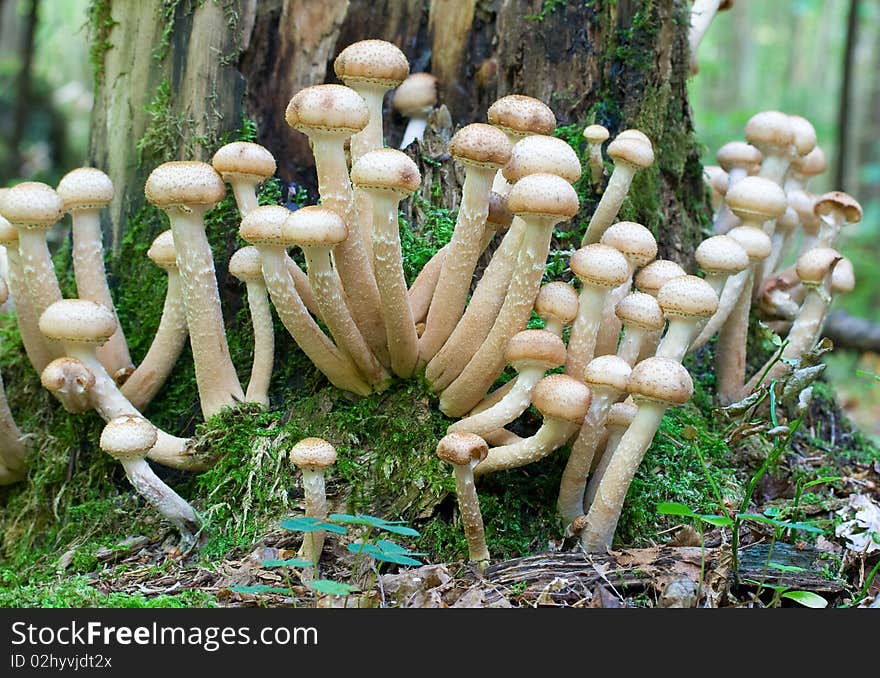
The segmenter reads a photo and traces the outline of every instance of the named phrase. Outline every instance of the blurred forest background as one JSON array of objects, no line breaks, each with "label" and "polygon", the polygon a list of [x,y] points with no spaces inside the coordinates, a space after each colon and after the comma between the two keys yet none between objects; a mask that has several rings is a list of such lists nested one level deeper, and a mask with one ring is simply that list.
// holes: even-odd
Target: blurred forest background
[{"label": "blurred forest background", "polygon": [[[830,171],[809,185],[814,193],[840,188],[856,197],[864,207],[864,219],[855,231],[844,235],[841,250],[854,262],[858,283],[854,293],[836,301],[834,308],[880,324],[880,153],[880,1],[865,0],[736,0],[732,9],[717,16],[699,50],[699,73],[691,79],[689,90],[698,138],[704,143],[703,164],[715,164],[715,151],[729,140],[740,139],[748,117],[761,110],[776,109],[809,118],[830,161]],[[0,0],[0,186],[31,178],[54,185],[65,172],[87,162],[94,58],[101,49],[88,34],[87,17],[101,5],[93,0]],[[829,378],[836,384],[846,409],[864,430],[880,440],[880,354],[837,350],[829,360]]]}]

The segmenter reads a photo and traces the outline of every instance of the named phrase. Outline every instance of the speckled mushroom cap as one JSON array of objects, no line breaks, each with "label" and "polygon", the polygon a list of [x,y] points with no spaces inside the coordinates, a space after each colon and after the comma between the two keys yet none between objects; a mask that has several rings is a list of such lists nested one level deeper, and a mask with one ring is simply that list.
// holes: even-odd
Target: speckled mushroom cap
[{"label": "speckled mushroom cap", "polygon": [[855,277],[853,264],[848,258],[844,257],[835,265],[832,271],[831,286],[831,290],[833,294],[842,294],[852,292],[855,286]]},{"label": "speckled mushroom cap", "polygon": [[843,218],[846,223],[856,223],[861,221],[862,217],[862,208],[858,201],[846,193],[839,191],[833,191],[824,194],[818,197],[814,205],[814,214],[821,218],[825,216],[832,216],[836,212],[842,214]]},{"label": "speckled mushroom cap", "polygon": [[156,266],[164,270],[176,270],[177,266],[176,255],[172,231],[169,229],[159,234],[153,241],[146,254]]},{"label": "speckled mushroom cap", "polygon": [[84,299],[63,299],[52,304],[44,311],[39,320],[39,329],[48,339],[100,345],[107,341],[117,329],[117,323],[114,313],[102,305]]},{"label": "speckled mushroom cap", "polygon": [[276,162],[269,150],[258,144],[250,142],[239,141],[226,144],[216,151],[212,159],[211,164],[224,180],[228,182],[233,180],[242,179],[259,182],[273,176],[276,170]]},{"label": "speckled mushroom cap", "polygon": [[624,428],[629,426],[634,418],[638,408],[632,403],[624,401],[612,405],[607,415],[605,424],[607,428],[620,427]]},{"label": "speckled mushroom cap", "polygon": [[221,177],[210,164],[197,161],[171,161],[158,166],[150,174],[145,185],[145,196],[150,203],[159,208],[166,208],[178,206],[213,206],[226,196],[226,187]]},{"label": "speckled mushroom cap", "polygon": [[541,101],[535,98],[523,95],[514,94],[505,96],[495,101],[487,111],[488,122],[513,137],[522,137],[530,135],[551,135],[556,127],[556,119],[551,109]]},{"label": "speckled mushroom cap", "polygon": [[437,444],[436,453],[439,458],[449,463],[460,466],[469,465],[473,462],[479,462],[484,460],[488,454],[488,445],[485,440],[476,434],[465,432],[453,432],[444,436]]},{"label": "speckled mushroom cap", "polygon": [[652,295],[642,292],[632,292],[619,301],[615,309],[615,314],[624,325],[634,325],[649,330],[661,330],[665,324],[665,319],[657,299]]},{"label": "speckled mushroom cap", "polygon": [[637,403],[641,400],[651,400],[670,405],[681,405],[689,401],[693,393],[693,384],[690,374],[678,361],[668,358],[650,357],[638,363],[633,367],[627,389]]},{"label": "speckled mushroom cap", "polygon": [[47,230],[63,217],[63,204],[61,198],[53,188],[41,182],[23,182],[12,187],[0,194],[0,212],[14,227],[38,230]]},{"label": "speckled mushroom cap", "polygon": [[607,152],[615,163],[622,162],[638,168],[646,168],[653,164],[654,160],[653,147],[648,137],[638,130],[624,130],[608,145]]},{"label": "speckled mushroom cap", "polygon": [[724,169],[717,165],[706,165],[703,169],[703,175],[708,185],[721,196],[725,195],[729,187],[729,178],[727,173]]},{"label": "speckled mushroom cap", "polygon": [[757,219],[763,221],[779,217],[784,213],[788,205],[785,193],[781,187],[771,180],[756,176],[752,176],[744,178],[729,189],[725,197],[727,205],[735,215],[745,220],[753,220]]},{"label": "speckled mushroom cap", "polygon": [[644,266],[655,258],[658,250],[656,241],[652,233],[644,226],[635,222],[627,221],[622,221],[611,225],[603,234],[600,239],[600,243],[613,247],[622,253],[633,266]]},{"label": "speckled mushroom cap", "polygon": [[597,144],[604,143],[610,136],[609,130],[600,124],[591,124],[586,127],[583,132],[583,137],[589,144]]},{"label": "speckled mushroom cap", "polygon": [[506,230],[510,225],[514,216],[507,207],[506,197],[491,190],[489,200],[489,208],[486,220],[487,225],[491,224],[498,230]]},{"label": "speckled mushroom cap", "polygon": [[506,363],[514,367],[518,372],[525,368],[538,367],[545,371],[559,367],[565,363],[566,355],[566,348],[561,338],[547,330],[524,330],[516,334],[508,341],[505,351],[505,357]]},{"label": "speckled mushroom cap", "polygon": [[800,256],[796,263],[796,272],[803,285],[808,286],[821,285],[826,277],[843,257],[838,251],[831,248],[820,247],[809,250]]},{"label": "speckled mushroom cap", "polygon": [[585,368],[584,375],[584,381],[593,389],[609,389],[623,393],[626,392],[631,372],[631,367],[626,361],[614,354],[598,356],[592,359]]},{"label": "speckled mushroom cap", "polygon": [[781,155],[792,154],[793,149],[794,137],[790,116],[779,111],[770,110],[758,113],[752,116],[748,121],[745,128],[744,135],[748,142],[760,150],[766,155],[770,152]]},{"label": "speckled mushroom cap", "polygon": [[100,436],[100,445],[101,449],[116,459],[122,461],[130,461],[144,458],[149,450],[155,445],[158,435],[156,428],[145,418],[133,415],[119,415],[106,424]]},{"label": "speckled mushroom cap", "polygon": [[288,243],[283,235],[282,230],[287,219],[293,213],[283,206],[271,205],[256,207],[242,219],[239,229],[239,235],[246,242],[253,245],[284,246]]},{"label": "speckled mushroom cap", "polygon": [[711,285],[703,279],[692,275],[686,275],[671,279],[658,290],[657,301],[666,317],[699,318],[709,318],[716,312],[719,301],[718,297]]},{"label": "speckled mushroom cap", "polygon": [[588,386],[577,379],[564,374],[551,374],[538,381],[532,393],[532,403],[545,419],[556,419],[578,424],[582,422],[590,406],[592,395]]},{"label": "speckled mushroom cap", "polygon": [[718,163],[725,171],[729,172],[733,169],[749,169],[756,165],[760,165],[763,159],[762,152],[750,144],[740,141],[733,141],[721,146],[717,152],[716,157]]},{"label": "speckled mushroom cap", "polygon": [[386,89],[394,88],[404,82],[409,73],[409,62],[403,52],[394,44],[384,40],[374,39],[367,39],[350,44],[341,51],[334,61],[335,75],[348,85],[352,83],[362,83],[376,85]]},{"label": "speckled mushroom cap", "polygon": [[111,179],[101,170],[91,167],[82,167],[73,170],[64,175],[57,186],[56,191],[62,200],[64,212],[69,212],[81,209],[95,209],[104,207],[110,203],[114,196],[114,189]]},{"label": "speckled mushroom cap", "polygon": [[450,154],[458,161],[467,164],[496,169],[501,167],[507,163],[510,157],[512,146],[506,135],[496,127],[483,123],[472,123],[458,130],[453,136],[448,145]]},{"label": "speckled mushroom cap", "polygon": [[804,156],[810,153],[816,147],[817,141],[816,131],[813,125],[804,117],[797,115],[790,115],[789,120],[793,135],[793,143],[797,156]]},{"label": "speckled mushroom cap", "polygon": [[734,274],[746,269],[749,265],[749,258],[747,253],[744,249],[735,239],[725,235],[716,235],[702,241],[695,250],[695,258],[697,263],[705,272],[713,274]]},{"label": "speckled mushroom cap", "polygon": [[641,291],[655,296],[661,287],[669,280],[676,277],[686,275],[685,270],[678,264],[670,260],[660,259],[652,262],[639,270],[634,277],[634,284],[637,289]]},{"label": "speckled mushroom cap", "polygon": [[736,241],[746,252],[749,258],[752,263],[766,259],[772,253],[772,242],[770,238],[763,230],[753,226],[739,226],[728,231],[727,235]]},{"label": "speckled mushroom cap", "polygon": [[791,163],[791,171],[805,177],[812,177],[824,173],[827,169],[827,159],[825,154],[821,147],[817,146],[810,152],[805,155],[794,158]]},{"label": "speckled mushroom cap", "polygon": [[422,72],[410,74],[396,89],[392,101],[393,108],[403,115],[409,117],[415,114],[428,112],[438,103],[437,78],[430,73]]},{"label": "speckled mushroom cap", "polygon": [[296,443],[289,452],[289,460],[298,467],[311,470],[322,469],[329,467],[336,463],[337,455],[335,448],[326,440],[315,437],[308,437]]},{"label": "speckled mushroom cap", "polygon": [[68,357],[61,357],[50,362],[43,370],[40,376],[42,386],[51,392],[58,392],[67,384],[75,381],[84,394],[95,385],[95,375],[80,360]]},{"label": "speckled mushroom cap", "polygon": [[421,186],[421,177],[418,167],[412,159],[405,153],[395,149],[386,148],[367,152],[354,163],[351,170],[351,182],[359,188],[386,192],[401,197],[414,193]]},{"label": "speckled mushroom cap", "polygon": [[340,243],[346,239],[348,231],[344,220],[334,211],[322,206],[306,206],[288,214],[287,218],[282,227],[282,239],[287,244],[292,243],[303,247],[314,246],[326,246],[331,247]]},{"label": "speckled mushroom cap", "polygon": [[625,257],[615,248],[599,243],[595,243],[583,247],[575,251],[570,258],[570,269],[581,281],[596,286],[613,288],[625,283],[629,278],[629,266]]},{"label": "speckled mushroom cap", "polygon": [[582,171],[580,162],[575,152],[569,144],[562,140],[554,137],[539,135],[530,135],[523,138],[513,145],[509,160],[502,170],[503,176],[511,183],[515,183],[526,175],[538,173],[550,173],[560,176],[570,183],[574,183],[580,178]]},{"label": "speckled mushroom cap", "polygon": [[369,110],[363,98],[351,88],[342,85],[328,84],[309,86],[301,90],[292,97],[286,109],[285,117],[289,126],[305,134],[322,133],[348,137],[363,130],[369,121]]},{"label": "speckled mushroom cap", "polygon": [[228,267],[229,273],[242,282],[261,282],[263,278],[261,262],[259,252],[256,247],[250,246],[239,248],[230,258]]},{"label": "speckled mushroom cap", "polygon": [[525,176],[512,186],[507,196],[507,207],[515,215],[529,215],[542,216],[563,219],[569,219],[577,214],[579,206],[578,196],[573,187],[564,179],[556,175],[544,173],[539,173]]},{"label": "speckled mushroom cap", "polygon": [[538,316],[545,319],[549,317],[556,318],[563,325],[571,324],[577,316],[579,305],[578,294],[571,285],[560,281],[554,281],[541,286],[534,304],[534,310]]}]

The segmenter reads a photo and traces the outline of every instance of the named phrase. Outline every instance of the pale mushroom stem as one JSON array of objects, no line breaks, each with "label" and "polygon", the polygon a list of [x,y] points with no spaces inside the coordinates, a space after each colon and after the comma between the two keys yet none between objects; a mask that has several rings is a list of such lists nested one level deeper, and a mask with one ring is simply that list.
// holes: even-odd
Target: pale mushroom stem
[{"label": "pale mushroom stem", "polygon": [[251,373],[245,395],[246,401],[259,403],[265,406],[269,404],[268,393],[274,361],[274,339],[273,320],[266,287],[262,282],[254,281],[248,281],[246,285],[248,302],[254,335],[254,349]]},{"label": "pale mushroom stem", "polygon": [[475,468],[475,475],[479,476],[489,473],[516,468],[538,461],[565,444],[578,429],[578,425],[559,419],[545,419],[536,433],[513,444],[490,448],[487,457]]},{"label": "pale mushroom stem", "polygon": [[25,472],[24,458],[26,453],[26,449],[22,439],[22,435],[14,420],[6,398],[3,382],[0,377],[0,472],[0,485],[12,484],[24,478]]},{"label": "pale mushroom stem", "polygon": [[408,294],[413,319],[416,324],[425,321],[442,268],[445,258],[448,253],[448,244],[437,251],[421,269],[409,289]]},{"label": "pale mushroom stem", "polygon": [[581,246],[598,243],[605,231],[614,221],[627,195],[636,171],[635,167],[623,162],[618,162],[615,166],[604,192],[591,218],[582,240]]},{"label": "pale mushroom stem", "polygon": [[137,492],[143,497],[166,519],[177,527],[181,535],[181,542],[184,548],[191,546],[195,541],[195,537],[201,526],[201,520],[191,505],[160,479],[143,458],[134,460],[120,460],[127,477]]},{"label": "pale mushroom stem", "polygon": [[690,13],[690,25],[688,34],[688,38],[690,54],[690,73],[694,74],[698,71],[696,55],[701,42],[721,4],[721,0],[695,0],[695,1]]},{"label": "pale mushroom stem", "polygon": [[147,353],[142,361],[120,387],[121,393],[139,410],[146,408],[167,380],[182,352],[188,337],[188,333],[181,281],[179,274],[176,270],[169,270],[166,294],[160,322]]},{"label": "pale mushroom stem", "polygon": [[[325,486],[324,473],[323,469],[313,469],[302,467],[302,478],[304,493],[305,515],[323,521],[328,515]],[[324,530],[305,533],[298,555],[315,563],[319,561],[326,535]]]},{"label": "pale mushroom stem", "polygon": [[531,401],[531,394],[536,384],[544,375],[544,368],[528,368],[521,371],[511,383],[513,384],[499,401],[486,409],[455,422],[447,428],[447,433],[458,432],[469,432],[481,436],[503,427],[517,418],[527,409]]},{"label": "pale mushroom stem", "polygon": [[668,324],[667,329],[660,341],[655,353],[656,357],[670,358],[679,362],[683,360],[700,329],[702,323],[695,318],[685,320],[674,318]]},{"label": "pale mushroom stem", "polygon": [[456,485],[456,493],[469,552],[469,559],[477,563],[487,563],[490,559],[478,497],[474,483],[474,470],[481,463],[473,459],[470,464],[454,464],[454,474]]},{"label": "pale mushroom stem", "polygon": [[624,283],[608,292],[603,305],[598,332],[595,342],[593,353],[596,356],[613,354],[617,349],[622,327],[622,323],[615,313],[616,305],[631,292],[632,282],[632,273],[634,266],[630,264],[630,279]]},{"label": "pale mushroom stem", "polygon": [[259,206],[255,183],[244,181],[239,179],[229,181],[239,213],[242,218]]},{"label": "pale mushroom stem", "polygon": [[755,263],[748,268],[743,288],[719,334],[716,346],[716,394],[723,405],[734,401],[738,392],[742,389],[745,378],[746,362],[745,348],[746,349],[751,303],[751,292],[753,281]]},{"label": "pale mushroom stem", "polygon": [[621,427],[616,427],[612,429],[605,428],[600,431],[600,439],[597,448],[602,447],[601,438],[606,438],[598,463],[594,454],[592,466],[592,473],[587,484],[583,499],[584,510],[588,510],[594,500],[599,485],[624,434],[626,429]]},{"label": "pale mushroom stem", "polygon": [[[22,228],[18,230],[19,236],[19,250],[22,274],[25,282],[29,301],[35,317],[38,319],[49,306],[62,298],[60,289],[46,239],[46,233],[42,230]],[[58,341],[45,340],[50,359],[63,356],[63,352]]]},{"label": "pale mushroom stem", "polygon": [[371,151],[380,149],[384,147],[383,127],[383,108],[384,98],[388,88],[383,85],[372,86],[363,82],[358,82],[352,86],[366,103],[369,113],[369,120],[363,130],[354,134],[351,138],[351,157],[352,165],[361,157]]},{"label": "pale mushroom stem", "polygon": [[15,304],[15,315],[25,351],[31,364],[37,372],[41,373],[47,364],[53,359],[45,338],[39,330],[38,323],[39,316],[35,310],[26,286],[19,250],[7,246],[8,276],[8,285],[11,296]]},{"label": "pale mushroom stem", "polygon": [[580,292],[578,314],[572,326],[569,341],[565,369],[565,373],[578,379],[582,379],[587,364],[593,359],[597,339],[602,319],[602,312],[610,289],[597,287],[589,284],[584,284]]},{"label": "pale mushroom stem", "polygon": [[[628,325],[624,324],[623,335],[617,348],[616,355],[632,366],[637,362],[642,352],[643,347],[647,345],[649,335],[655,332],[655,330],[651,330],[632,324]],[[659,333],[663,330],[656,330],[659,340]]]},{"label": "pale mushroom stem", "polygon": [[410,117],[404,131],[402,139],[399,146],[400,149],[404,149],[416,139],[422,140],[427,125],[427,117],[421,114],[419,115]]},{"label": "pale mushroom stem", "polygon": [[727,321],[745,289],[751,289],[751,267],[727,278],[722,289],[717,310],[701,329],[697,337],[692,343],[690,350],[694,351],[701,347],[720,331]]}]

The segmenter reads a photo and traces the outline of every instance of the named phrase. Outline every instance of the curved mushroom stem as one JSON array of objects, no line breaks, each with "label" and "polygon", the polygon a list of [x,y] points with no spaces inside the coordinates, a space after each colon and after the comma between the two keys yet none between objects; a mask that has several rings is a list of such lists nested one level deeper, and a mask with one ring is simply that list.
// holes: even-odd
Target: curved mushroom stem
[{"label": "curved mushroom stem", "polygon": [[701,347],[720,331],[727,321],[743,292],[750,283],[750,268],[728,277],[724,284],[720,296],[718,309],[702,328],[691,346],[690,351],[694,351]]},{"label": "curved mushroom stem", "polygon": [[46,339],[39,330],[38,323],[39,316],[33,305],[27,288],[20,256],[17,245],[6,248],[8,267],[8,284],[10,295],[15,304],[15,314],[24,349],[31,364],[37,372],[41,372],[53,358]]},{"label": "curved mushroom stem", "polygon": [[528,407],[531,401],[531,394],[536,384],[544,375],[544,368],[532,369],[523,369],[515,379],[507,383],[512,384],[499,400],[489,407],[451,424],[447,429],[447,433],[458,432],[470,432],[482,437],[498,429],[502,428],[520,416]]},{"label": "curved mushroom stem", "polygon": [[314,315],[316,318],[321,319],[320,309],[309,281],[307,275],[294,260],[287,256],[286,262],[288,270],[290,273],[297,293],[310,313]]},{"label": "curved mushroom stem", "polygon": [[479,476],[494,472],[516,468],[538,461],[565,444],[578,429],[578,425],[567,421],[555,419],[545,419],[538,431],[533,435],[513,444],[490,448],[488,457],[475,468],[475,475]]},{"label": "curved mushroom stem", "polygon": [[[601,481],[626,429],[618,426],[613,428],[606,426],[599,433],[599,442],[596,450],[602,449],[601,455],[594,455],[591,465],[592,474],[586,487],[583,500],[583,505],[586,511],[592,505],[596,492]],[[604,446],[601,444],[604,437]]]},{"label": "curved mushroom stem", "polygon": [[692,75],[698,73],[698,64],[696,56],[700,44],[721,4],[721,0],[695,0],[690,13],[690,25],[688,34],[688,38],[690,55],[690,72]]},{"label": "curved mushroom stem", "polygon": [[428,119],[427,114],[418,113],[410,115],[399,146],[402,151],[414,141],[422,139],[426,128]]},{"label": "curved mushroom stem", "polygon": [[246,285],[248,302],[254,335],[254,350],[252,368],[245,396],[246,401],[259,403],[265,406],[269,404],[268,391],[271,378],[274,360],[274,334],[272,314],[265,284],[259,281],[248,281]]},{"label": "curved mushroom stem", "polygon": [[582,380],[584,370],[593,357],[602,318],[602,313],[609,295],[612,290],[606,287],[600,287],[584,282],[579,297],[578,315],[571,327],[565,369],[565,373]]},{"label": "curved mushroom stem", "polygon": [[599,203],[596,207],[581,242],[582,246],[599,242],[603,233],[613,223],[628,192],[637,169],[634,165],[621,161],[617,161]]}]

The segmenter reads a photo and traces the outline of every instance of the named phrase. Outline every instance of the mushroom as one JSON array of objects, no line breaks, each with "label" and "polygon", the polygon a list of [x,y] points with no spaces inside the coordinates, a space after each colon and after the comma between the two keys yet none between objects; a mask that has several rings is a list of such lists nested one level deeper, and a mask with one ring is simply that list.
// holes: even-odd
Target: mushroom
[{"label": "mushroom", "polygon": [[733,4],[733,0],[694,0],[690,13],[690,22],[688,34],[689,52],[690,56],[689,71],[691,75],[697,74],[698,70],[697,51],[716,13],[730,8]]},{"label": "mushroom", "polygon": [[813,151],[817,145],[817,135],[814,126],[804,117],[797,115],[789,115],[789,122],[792,130],[793,138],[793,149],[795,154],[792,158],[790,165],[795,163],[796,159],[805,157]]},{"label": "mushroom", "polygon": [[209,164],[193,161],[177,161],[162,164],[152,171],[145,184],[145,194],[148,201],[166,213],[170,221],[179,272],[181,277],[185,309],[202,412],[206,419],[245,398],[229,353],[211,249],[205,231],[204,214],[224,197],[226,190],[221,178]]},{"label": "mushroom", "polygon": [[82,362],[74,358],[62,357],[52,361],[45,367],[40,376],[42,386],[57,397],[66,411],[77,414],[84,413],[93,409],[91,397],[91,390],[95,383],[95,376]]},{"label": "mushroom", "polygon": [[637,364],[632,370],[627,387],[638,408],[636,415],[621,439],[598,485],[595,496],[586,514],[586,526],[581,534],[582,547],[589,553],[601,553],[610,548],[626,495],[632,480],[651,442],[667,407],[685,404],[693,395],[693,385],[689,372],[677,361],[669,358],[651,357]]},{"label": "mushroom", "polygon": [[358,229],[358,217],[367,211],[356,212],[353,191],[350,181],[344,147],[345,141],[368,125],[370,116],[369,109],[361,96],[352,89],[339,85],[317,85],[300,90],[290,101],[286,110],[286,119],[289,126],[307,135],[311,144],[316,166],[319,192],[322,206],[336,212],[345,223],[349,236],[334,249],[334,261],[346,295],[347,306],[358,328],[372,351],[384,366],[390,363],[380,309],[381,305],[378,289],[372,270],[364,237],[370,231]]},{"label": "mushroom", "polygon": [[665,319],[659,303],[655,297],[647,293],[635,291],[629,294],[618,303],[615,310],[616,315],[623,328],[623,333],[615,355],[631,366],[637,362],[648,335],[661,332],[665,326]]},{"label": "mushroom", "polygon": [[745,139],[762,153],[763,159],[759,176],[772,181],[778,185],[782,186],[790,164],[796,153],[794,146],[795,137],[790,116],[782,112],[770,110],[756,114],[750,118],[745,127]]},{"label": "mushroom", "polygon": [[748,255],[736,240],[726,235],[717,235],[705,239],[697,247],[694,253],[695,259],[700,268],[704,271],[706,281],[712,288],[716,295],[720,298],[727,281],[732,276],[748,268],[750,262]]},{"label": "mushroom", "polygon": [[425,331],[419,339],[419,364],[427,364],[447,340],[463,314],[474,271],[482,249],[482,238],[488,213],[490,192],[494,175],[509,159],[512,147],[505,135],[493,126],[480,123],[474,123],[461,128],[448,143],[451,155],[465,166],[465,179],[462,189],[462,198],[453,233],[427,316]]},{"label": "mushroom", "polygon": [[[325,474],[327,469],[337,462],[337,453],[334,447],[324,439],[309,436],[295,444],[289,452],[289,460],[301,470],[306,516],[320,520],[327,519],[328,507],[325,488]],[[325,535],[324,530],[306,532],[298,555],[317,565],[322,552]]]},{"label": "mushroom", "polygon": [[618,445],[626,430],[632,422],[638,409],[629,396],[626,400],[612,404],[605,419],[604,430],[604,448],[601,439],[597,448],[603,448],[601,454],[594,454],[592,464],[592,473],[586,488],[583,505],[586,509],[591,506],[597,489]]},{"label": "mushroom", "polygon": [[544,329],[562,338],[564,328],[572,323],[577,317],[579,305],[578,295],[571,285],[560,280],[542,285],[536,298],[534,306],[534,310],[544,323]]},{"label": "mushroom", "polygon": [[440,409],[450,417],[460,416],[477,404],[504,368],[503,347],[515,333],[525,328],[541,283],[554,226],[574,216],[578,210],[578,195],[565,179],[551,174],[532,174],[518,181],[507,196],[508,208],[525,223],[525,231],[515,267],[505,299],[491,330],[483,343],[462,372],[441,394]]},{"label": "mushroom", "polygon": [[657,357],[673,359],[682,362],[703,324],[716,312],[719,304],[718,296],[710,284],[701,278],[686,274],[668,281],[658,292],[657,301],[668,321],[668,327],[659,344],[656,353]]},{"label": "mushroom", "polygon": [[[634,285],[637,290],[651,295],[656,298],[660,288],[669,280],[675,277],[686,275],[684,269],[678,264],[670,260],[660,259],[650,263],[638,271],[634,277]],[[647,333],[642,340],[641,348],[637,362],[654,355],[662,333],[662,328]]]},{"label": "mushroom", "polygon": [[613,223],[628,192],[635,174],[638,170],[651,166],[655,160],[651,141],[640,131],[632,129],[620,133],[608,146],[607,152],[614,162],[614,169],[600,201],[593,214],[583,237],[582,246],[598,242],[607,228]]},{"label": "mushroom", "polygon": [[447,434],[438,442],[436,453],[439,458],[453,465],[456,485],[456,493],[466,539],[468,546],[469,560],[477,563],[478,568],[484,570],[488,564],[490,557],[487,546],[479,502],[474,483],[474,469],[486,458],[488,451],[487,443],[477,435],[460,432]]},{"label": "mushroom", "polygon": [[532,393],[532,403],[542,415],[544,421],[536,433],[514,444],[490,448],[487,457],[474,471],[476,476],[519,467],[539,460],[565,444],[577,430],[587,413],[591,400],[590,390],[583,382],[563,374],[551,374],[541,379],[536,385]]},{"label": "mushroom", "polygon": [[565,346],[558,336],[545,330],[524,330],[512,336],[505,350],[505,361],[517,371],[517,377],[513,380],[513,385],[498,402],[488,408],[453,423],[447,428],[447,432],[469,432],[482,436],[495,430],[502,428],[520,416],[528,407],[531,401],[531,396],[537,382],[542,379],[547,371],[562,366],[565,361]]},{"label": "mushroom", "polygon": [[172,230],[166,230],[156,237],[147,252],[147,256],[159,268],[165,271],[167,278],[167,286],[162,314],[155,334],[148,350],[142,361],[120,387],[120,391],[137,409],[142,410],[149,404],[167,380],[182,352],[188,337],[188,332],[181,277],[178,269]]},{"label": "mushroom", "polygon": [[606,299],[613,290],[626,282],[630,275],[630,268],[625,256],[613,247],[599,243],[595,243],[581,248],[571,256],[569,264],[572,271],[582,283],[579,299],[578,315],[572,326],[568,346],[565,373],[580,379],[586,366],[593,357]]},{"label": "mushroom", "polygon": [[421,183],[421,175],[415,162],[403,152],[393,149],[383,149],[369,152],[353,163],[351,175],[354,186],[369,195],[372,206],[372,237],[373,267],[382,304],[381,309],[393,373],[408,379],[415,370],[419,357],[419,338],[416,332],[403,269],[398,217],[399,203],[418,189]]},{"label": "mushroom", "polygon": [[[56,191],[63,203],[63,211],[71,214],[73,239],[72,256],[78,298],[94,301],[116,312],[105,273],[103,239],[100,218],[100,210],[110,204],[114,196],[114,187],[109,177],[99,169],[88,167],[81,167],[68,172],[59,182]],[[116,380],[127,376],[134,369],[122,328],[117,323],[117,331],[98,351],[98,358]]]},{"label": "mushroom", "polygon": [[[22,435],[14,420],[6,398],[2,377],[0,377],[0,485],[12,484],[24,478],[25,469],[24,462],[26,449],[22,439]],[[6,302],[8,297],[8,290],[4,281],[0,277],[0,305]]]},{"label": "mushroom", "polygon": [[[760,171],[760,164],[763,158],[761,151],[747,143],[740,141],[734,141],[721,146],[716,154],[716,158],[720,167],[728,173],[727,192],[744,178]],[[724,203],[716,213],[713,222],[713,229],[715,234],[723,234],[738,224],[738,219]]]},{"label": "mushroom", "polygon": [[148,452],[155,446],[157,439],[157,430],[149,421],[137,415],[125,414],[111,419],[103,429],[100,438],[100,448],[119,462],[135,490],[165,518],[175,525],[181,534],[182,544],[187,548],[193,545],[201,525],[201,519],[189,503],[182,498],[159,478],[145,461]]},{"label": "mushroom", "polygon": [[399,147],[403,150],[415,140],[422,140],[427,123],[428,116],[437,104],[438,97],[437,90],[437,78],[429,73],[419,72],[410,74],[395,90],[392,101],[392,105],[397,112],[408,119]]},{"label": "mushroom", "polygon": [[268,406],[269,402],[268,392],[274,360],[274,332],[272,315],[267,291],[263,277],[259,252],[256,247],[248,246],[237,250],[230,259],[228,267],[229,273],[245,284],[254,338],[253,360],[251,372],[245,395],[245,400]]},{"label": "mushroom", "polygon": [[836,242],[843,227],[847,225],[860,222],[862,217],[862,209],[859,203],[848,194],[838,191],[833,191],[817,197],[813,210],[815,215],[821,221],[817,241],[817,247],[832,247]]},{"label": "mushroom", "polygon": [[591,124],[586,127],[582,134],[588,145],[589,163],[591,174],[591,182],[595,190],[598,190],[603,178],[604,172],[604,162],[602,156],[602,144],[609,138],[610,134],[607,128],[599,124]]},{"label": "mushroom", "polygon": [[[289,242],[284,236],[285,223],[293,213],[281,206],[261,206],[252,211],[242,220],[239,230],[240,237],[248,243],[256,246],[259,252],[265,284],[281,321],[301,349],[311,361],[336,387],[362,395],[368,395],[372,390],[358,371],[348,354],[342,351],[327,337],[308,312],[297,292],[287,266],[285,250]],[[297,219],[301,221],[307,219],[309,211]],[[310,209],[327,210],[322,207],[314,207]],[[301,208],[298,212],[310,208]]]},{"label": "mushroom", "polygon": [[590,406],[580,426],[580,431],[574,443],[561,479],[557,508],[564,521],[568,523],[584,511],[584,494],[588,475],[597,449],[604,431],[604,423],[609,410],[614,403],[626,390],[631,371],[630,365],[621,358],[611,355],[603,355],[591,360],[584,372],[584,379],[592,395]]},{"label": "mushroom", "polygon": [[[96,347],[108,339],[116,329],[116,317],[110,310],[91,301],[75,299],[64,299],[53,304],[40,316],[39,325],[41,332],[49,338],[60,342],[66,355],[79,361],[94,377],[94,383],[89,389],[91,404],[106,423],[121,415],[142,416],[140,412],[125,398],[96,356]],[[204,461],[196,457],[188,448],[190,440],[172,436],[158,429],[156,442],[149,450],[147,457],[164,465],[187,470],[200,471],[207,469]]]},{"label": "mushroom", "polygon": [[258,206],[257,189],[259,185],[275,174],[277,167],[273,156],[264,146],[250,142],[238,141],[224,145],[215,152],[211,164],[223,181],[231,185],[241,218]]},{"label": "mushroom", "polygon": [[544,173],[554,174],[574,185],[580,178],[582,173],[581,163],[575,152],[569,144],[559,138],[541,135],[529,135],[521,138],[512,146],[509,159],[501,170],[504,177],[511,186],[529,174]]},{"label": "mushroom", "polygon": [[810,152],[804,155],[800,155],[792,159],[784,187],[787,195],[796,190],[800,191],[805,190],[807,184],[812,178],[826,172],[828,165],[824,151],[819,146],[815,146]]}]

